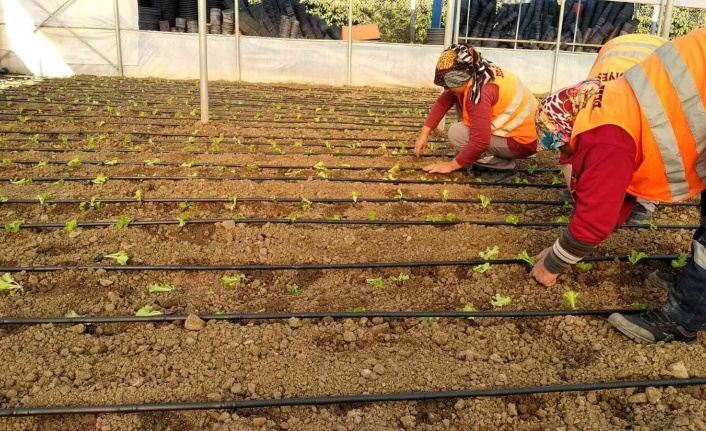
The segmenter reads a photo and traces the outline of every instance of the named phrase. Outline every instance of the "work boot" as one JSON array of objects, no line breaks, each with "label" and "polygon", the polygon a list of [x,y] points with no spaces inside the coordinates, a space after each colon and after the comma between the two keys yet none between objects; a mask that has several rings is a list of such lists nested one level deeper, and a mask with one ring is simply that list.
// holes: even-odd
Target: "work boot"
[{"label": "work boot", "polygon": [[626,223],[629,224],[644,224],[650,222],[652,219],[652,212],[651,212],[643,206],[638,203],[635,208]]},{"label": "work boot", "polygon": [[666,291],[673,289],[675,281],[675,275],[669,274],[658,270],[649,274],[647,281],[654,287],[659,289],[668,290]]},{"label": "work boot", "polygon": [[642,344],[651,344],[662,341],[666,342],[679,341],[687,343],[695,341],[697,337],[697,332],[690,331],[681,326],[667,314],[660,309],[655,309],[632,315],[623,315],[618,313],[614,313],[609,316],[608,321],[612,326],[625,335],[635,341]]},{"label": "work boot", "polygon": [[480,176],[482,183],[491,184],[495,184],[503,182],[508,180],[513,179],[519,175],[519,172],[515,169],[510,169],[508,170],[494,170],[484,173]]}]

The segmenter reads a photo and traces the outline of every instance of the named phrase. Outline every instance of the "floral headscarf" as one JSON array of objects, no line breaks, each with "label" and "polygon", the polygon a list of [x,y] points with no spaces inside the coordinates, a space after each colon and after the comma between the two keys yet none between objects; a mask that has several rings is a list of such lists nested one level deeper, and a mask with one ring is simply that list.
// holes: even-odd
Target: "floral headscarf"
[{"label": "floral headscarf", "polygon": [[535,120],[540,146],[545,149],[555,150],[569,143],[576,117],[581,109],[585,107],[590,99],[599,91],[602,85],[600,79],[595,78],[583,81],[573,86],[567,87],[551,94],[540,103],[537,110]]},{"label": "floral headscarf", "polygon": [[443,51],[437,63],[436,67],[434,83],[439,86],[450,88],[462,86],[473,78],[471,93],[471,98],[475,104],[480,101],[481,88],[487,83],[492,82],[495,78],[495,74],[490,61],[484,59],[482,55],[474,49],[471,45],[465,44],[455,44]]}]

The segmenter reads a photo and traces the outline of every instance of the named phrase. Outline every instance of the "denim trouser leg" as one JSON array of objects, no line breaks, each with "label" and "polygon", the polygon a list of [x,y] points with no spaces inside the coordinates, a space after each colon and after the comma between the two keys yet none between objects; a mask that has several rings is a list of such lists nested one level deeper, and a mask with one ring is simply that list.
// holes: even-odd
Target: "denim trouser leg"
[{"label": "denim trouser leg", "polygon": [[702,227],[695,232],[692,245],[692,256],[688,261],[681,273],[677,275],[674,288],[670,291],[667,301],[663,306],[663,310],[673,317],[680,325],[690,330],[706,330],[706,229]]}]

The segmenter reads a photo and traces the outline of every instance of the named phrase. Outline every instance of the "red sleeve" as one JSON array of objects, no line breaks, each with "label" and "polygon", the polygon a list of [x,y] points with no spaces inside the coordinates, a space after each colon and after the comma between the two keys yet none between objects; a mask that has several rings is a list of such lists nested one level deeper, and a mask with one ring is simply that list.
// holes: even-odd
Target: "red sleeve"
[{"label": "red sleeve", "polygon": [[446,89],[439,97],[432,107],[426,118],[424,125],[433,130],[435,129],[450,109],[458,102],[458,98],[450,91]]},{"label": "red sleeve", "polygon": [[467,112],[470,119],[470,137],[468,145],[457,155],[455,159],[458,164],[464,168],[471,166],[488,149],[491,140],[492,108],[497,102],[499,97],[499,87],[495,84],[486,84],[481,91],[481,98],[478,104],[473,103],[470,99],[464,101]]},{"label": "red sleeve", "polygon": [[613,125],[605,125],[579,135],[573,163],[573,172],[576,183],[571,185],[575,200],[575,213],[568,227],[570,234],[578,241],[585,244],[596,245],[602,242],[611,234],[615,227],[627,219],[635,205],[635,197],[626,197],[626,191],[630,183],[635,167],[636,144],[630,135],[621,128]]}]

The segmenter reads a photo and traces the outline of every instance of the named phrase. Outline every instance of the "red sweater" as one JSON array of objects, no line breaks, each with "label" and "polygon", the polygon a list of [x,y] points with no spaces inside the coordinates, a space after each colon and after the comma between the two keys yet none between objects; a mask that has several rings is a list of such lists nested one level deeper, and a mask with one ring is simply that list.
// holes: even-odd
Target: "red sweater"
[{"label": "red sweater", "polygon": [[[434,130],[449,110],[457,103],[465,109],[471,121],[469,143],[455,158],[456,162],[464,168],[468,168],[483,155],[490,145],[491,140],[492,114],[492,108],[499,100],[499,88],[497,84],[489,83],[482,87],[481,98],[478,104],[473,103],[470,97],[464,102],[462,96],[457,96],[448,90],[443,92],[432,107],[425,121],[424,125]],[[536,144],[521,144],[508,136],[508,146],[513,155],[517,158],[525,158],[536,153]]]},{"label": "red sweater", "polygon": [[632,137],[620,127],[612,125],[605,125],[579,135],[573,158],[572,184],[571,188],[575,201],[575,212],[568,227],[554,246],[552,251],[545,260],[545,265],[550,272],[557,273],[582,259],[610,235],[615,228],[627,220],[635,206],[636,198],[626,193],[636,166],[636,144]]}]

